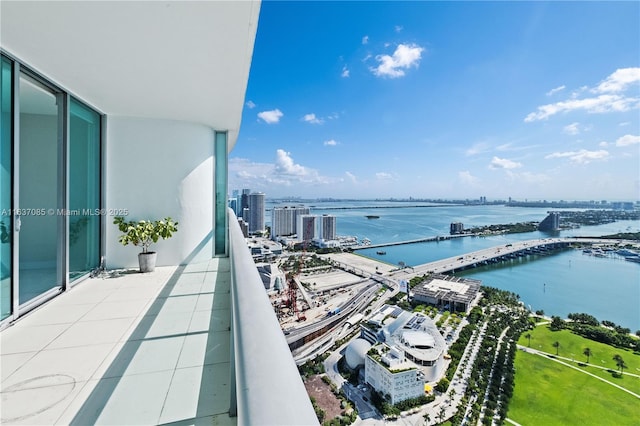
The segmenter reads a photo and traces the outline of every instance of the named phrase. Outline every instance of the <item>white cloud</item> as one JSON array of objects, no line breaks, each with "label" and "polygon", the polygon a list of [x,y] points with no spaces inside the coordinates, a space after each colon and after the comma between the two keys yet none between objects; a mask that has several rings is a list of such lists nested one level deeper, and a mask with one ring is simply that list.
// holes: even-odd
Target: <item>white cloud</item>
[{"label": "white cloud", "polygon": [[357,183],[357,179],[355,175],[348,171],[346,171],[345,174],[349,180],[353,183]]},{"label": "white cloud", "polygon": [[258,117],[268,124],[271,124],[278,123],[283,114],[279,109],[274,109],[276,110],[265,111],[258,113]]},{"label": "white cloud", "polygon": [[321,124],[325,121],[323,119],[316,117],[317,116],[313,113],[310,113],[303,116],[302,120],[308,123],[315,124]]},{"label": "white cloud", "polygon": [[385,172],[379,172],[375,174],[375,175],[378,180],[391,180],[393,179],[393,175],[389,173]]},{"label": "white cloud", "polygon": [[309,175],[309,171],[305,167],[295,163],[289,152],[287,152],[281,149],[277,149],[276,155],[275,172],[278,174],[301,177]]},{"label": "white cloud", "polygon": [[230,187],[244,187],[246,186],[254,188],[258,186],[253,182],[263,182],[268,180],[266,177],[272,173],[273,169],[273,164],[265,163],[259,163],[243,158],[230,158],[228,167],[229,169]]},{"label": "white cloud", "polygon": [[570,135],[576,135],[580,133],[579,124],[578,122],[575,122],[568,125],[563,128],[563,132]]},{"label": "white cloud", "polygon": [[250,100],[246,102],[246,106],[250,109],[251,109],[255,108],[256,104],[252,101]]},{"label": "white cloud", "polygon": [[522,164],[508,159],[505,159],[494,156],[490,164],[489,169],[506,169],[508,170],[522,167]]},{"label": "white cloud", "polygon": [[603,93],[620,92],[625,90],[630,85],[637,82],[640,82],[640,68],[636,67],[637,68],[628,68],[618,69],[598,85],[593,91],[596,93]]},{"label": "white cloud", "polygon": [[625,97],[618,95],[601,95],[593,98],[576,99],[549,104],[538,107],[537,111],[527,115],[524,121],[529,122],[546,119],[551,116],[563,112],[568,112],[576,110],[585,110],[589,113],[621,112],[640,107],[640,100],[636,98]]},{"label": "white cloud", "polygon": [[627,122],[623,122],[619,123],[619,127],[620,126],[622,127],[627,126],[631,124],[631,122],[625,121]]},{"label": "white cloud", "polygon": [[397,25],[394,27],[394,31],[397,33],[399,33],[403,30],[403,26]]},{"label": "white cloud", "polygon": [[348,68],[345,66],[344,66],[341,73],[341,77],[346,78],[348,78],[350,76],[350,72]]},{"label": "white cloud", "polygon": [[335,112],[331,114],[326,117],[326,118],[330,120],[337,119],[339,118],[339,114],[336,112]]},{"label": "white cloud", "polygon": [[338,142],[332,139],[330,140],[324,141],[324,145],[327,146],[334,146],[338,145]]},{"label": "white cloud", "polygon": [[609,145],[610,144],[606,141],[603,141],[599,142],[598,146],[603,147],[608,147]]},{"label": "white cloud", "polygon": [[488,151],[490,147],[487,143],[481,142],[477,143],[476,143],[465,151],[465,155],[468,156],[473,156]]},{"label": "white cloud", "polygon": [[638,144],[640,144],[640,136],[627,134],[617,139],[615,146],[622,147]]},{"label": "white cloud", "polygon": [[554,95],[554,94],[564,90],[566,87],[565,85],[561,85],[561,86],[555,88],[550,90],[550,91],[546,93],[547,96],[551,96]]},{"label": "white cloud", "polygon": [[473,176],[469,171],[461,171],[458,173],[458,177],[461,182],[466,185],[476,186],[479,182],[478,178]]},{"label": "white cloud", "polygon": [[609,152],[605,150],[590,151],[583,149],[578,151],[558,152],[550,154],[545,157],[546,159],[561,158],[568,158],[571,162],[579,164],[587,164],[593,161],[600,160],[606,160],[609,156]]},{"label": "white cloud", "polygon": [[249,188],[262,191],[268,194],[274,194],[286,188],[316,188],[323,185],[334,185],[345,180],[343,177],[338,178],[323,176],[316,170],[296,163],[288,152],[278,148],[275,163],[261,163],[242,158],[229,158],[229,188]]},{"label": "white cloud", "polygon": [[513,143],[511,142],[507,142],[509,143],[505,143],[498,146],[496,148],[497,151],[511,151],[516,150]]},{"label": "white cloud", "polygon": [[376,59],[380,64],[376,67],[372,67],[371,70],[373,74],[379,77],[384,77],[395,78],[405,76],[405,70],[414,67],[418,66],[424,48],[414,44],[399,44],[392,56],[386,55],[377,55]]},{"label": "white cloud", "polygon": [[362,44],[364,45],[368,44],[369,40],[369,36],[365,35],[362,39]]},{"label": "white cloud", "polygon": [[[594,88],[589,90],[586,86],[582,87],[578,90],[573,92],[567,100],[551,104],[539,106],[536,111],[529,114],[525,117],[524,121],[529,122],[546,119],[553,115],[560,113],[565,113],[578,110],[583,110],[590,113],[623,112],[640,107],[640,99],[621,94],[631,85],[640,82],[640,68],[625,68],[617,70],[600,83]],[[580,98],[581,94],[587,92],[593,93],[598,96]],[[560,89],[564,89],[566,86],[560,86],[547,93],[548,96],[555,93]]]}]

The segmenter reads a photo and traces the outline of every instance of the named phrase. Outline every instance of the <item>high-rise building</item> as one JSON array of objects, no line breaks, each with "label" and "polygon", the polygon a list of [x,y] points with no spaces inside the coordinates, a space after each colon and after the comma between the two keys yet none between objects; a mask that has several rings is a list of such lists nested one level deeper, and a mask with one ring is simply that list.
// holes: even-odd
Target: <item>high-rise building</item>
[{"label": "high-rise building", "polygon": [[317,235],[316,231],[317,219],[318,216],[312,215],[299,215],[297,219],[297,236],[298,241],[312,241]]},{"label": "high-rise building", "polygon": [[560,230],[560,216],[558,212],[549,212],[548,216],[544,220],[539,223],[538,228],[539,231],[550,231],[554,232]]},{"label": "high-rise building", "polygon": [[[249,194],[251,193],[250,189],[243,189],[241,194],[240,196],[240,200],[239,211],[243,213],[244,215],[244,209],[248,209],[249,207],[249,203],[248,198],[249,200]],[[248,218],[246,217],[242,217],[246,220],[248,220]]]},{"label": "high-rise building", "polygon": [[239,208],[238,210],[239,202],[238,198],[239,196],[239,190],[235,189],[237,190],[233,190],[231,195],[229,199],[229,206],[234,212],[237,217],[238,215]]},{"label": "high-rise building", "polygon": [[453,235],[460,234],[464,233],[464,226],[462,222],[452,222],[450,225],[450,234]]},{"label": "high-rise building", "polygon": [[229,209],[230,207],[236,216],[237,216],[237,202],[236,198],[230,198],[228,202]]},{"label": "high-rise building", "polygon": [[248,220],[249,226],[249,233],[251,234],[263,232],[265,229],[265,194],[261,192],[248,194],[249,216]]},{"label": "high-rise building", "polygon": [[320,233],[320,237],[324,240],[336,240],[336,217],[332,215],[324,214],[321,218],[320,223],[321,229]]},{"label": "high-rise building", "polygon": [[272,239],[281,236],[289,236],[297,233],[298,216],[303,215],[308,215],[310,211],[309,207],[299,206],[293,207],[280,207],[272,209],[271,232]]}]

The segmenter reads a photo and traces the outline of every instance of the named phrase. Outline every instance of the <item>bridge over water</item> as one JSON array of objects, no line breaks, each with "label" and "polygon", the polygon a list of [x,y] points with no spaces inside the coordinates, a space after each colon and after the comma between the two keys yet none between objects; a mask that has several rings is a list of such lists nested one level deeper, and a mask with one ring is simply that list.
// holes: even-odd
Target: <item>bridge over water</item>
[{"label": "bridge over water", "polygon": [[546,254],[555,250],[565,248],[577,243],[590,244],[613,244],[620,243],[620,240],[611,240],[583,238],[548,238],[515,242],[476,251],[461,255],[419,265],[406,270],[397,271],[388,275],[398,280],[428,273],[445,273],[514,259],[530,255]]},{"label": "bridge over water", "polygon": [[434,236],[428,237],[410,240],[372,244],[353,246],[352,249],[357,250],[372,248],[388,247],[389,246],[402,245],[418,243],[425,242],[431,242],[448,240],[463,237],[471,236],[475,236],[478,234],[454,234],[456,235]]}]

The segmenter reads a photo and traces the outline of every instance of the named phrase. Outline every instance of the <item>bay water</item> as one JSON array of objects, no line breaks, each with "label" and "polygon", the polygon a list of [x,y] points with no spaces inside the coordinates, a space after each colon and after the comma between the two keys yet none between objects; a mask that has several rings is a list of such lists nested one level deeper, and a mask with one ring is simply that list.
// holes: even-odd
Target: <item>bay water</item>
[{"label": "bay water", "polygon": [[[586,312],[601,320],[609,320],[635,331],[640,329],[640,264],[627,261],[613,253],[603,257],[595,257],[578,250],[566,250],[547,255],[531,256],[460,272],[455,275],[482,280],[482,284],[518,293],[524,304],[534,310],[544,310],[545,315],[557,315],[564,317],[573,312]],[[550,208],[509,207],[501,205],[437,205],[428,203],[381,201],[340,201],[322,202],[314,201],[303,204],[310,207],[312,215],[330,214],[336,216],[337,234],[341,236],[356,236],[361,241],[366,237],[373,244],[404,241],[430,237],[449,235],[450,222],[462,222],[466,229],[476,226],[514,223],[544,220]],[[613,223],[561,231],[557,233],[534,232],[483,237],[465,237],[435,242],[427,242],[358,250],[357,253],[374,259],[396,265],[400,262],[413,266],[478,250],[517,241],[551,237],[600,236],[623,232],[640,232],[640,221],[618,221]],[[267,202],[267,209],[277,206],[292,205],[291,203]],[[271,212],[266,212],[268,222]],[[367,215],[380,217],[368,219]]]}]

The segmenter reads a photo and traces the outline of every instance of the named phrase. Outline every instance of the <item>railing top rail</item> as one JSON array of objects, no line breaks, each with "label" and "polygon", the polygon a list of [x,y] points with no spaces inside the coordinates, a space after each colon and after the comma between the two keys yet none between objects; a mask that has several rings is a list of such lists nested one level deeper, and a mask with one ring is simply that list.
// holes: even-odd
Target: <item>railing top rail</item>
[{"label": "railing top rail", "polygon": [[236,219],[232,211],[229,211],[229,229],[231,268],[232,337],[234,348],[234,354],[238,424],[247,425],[318,425],[318,420],[276,317]]}]

